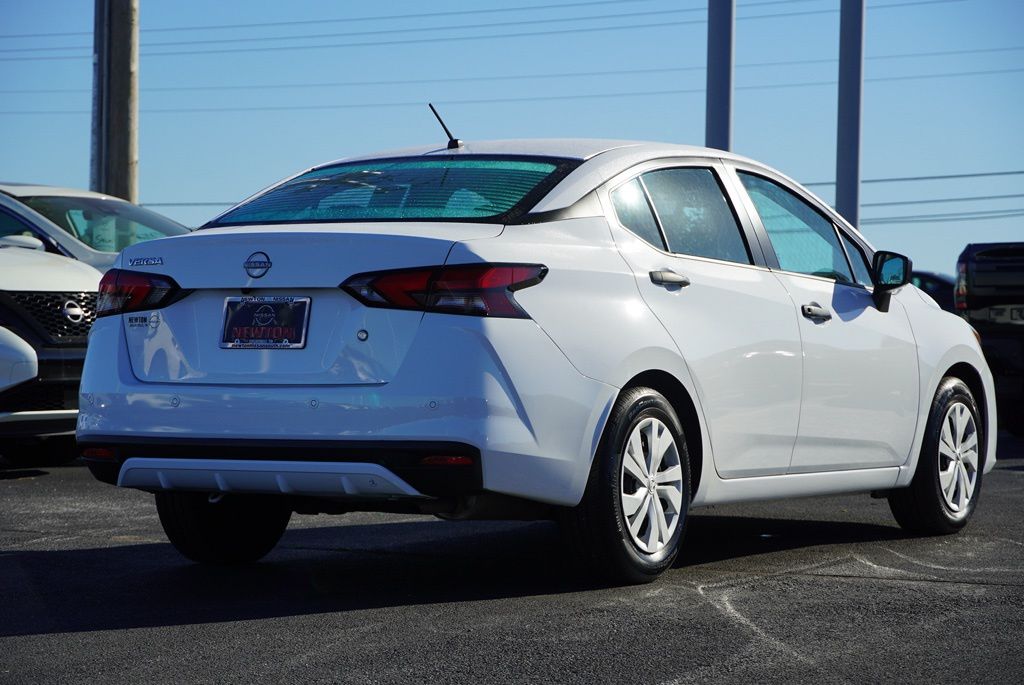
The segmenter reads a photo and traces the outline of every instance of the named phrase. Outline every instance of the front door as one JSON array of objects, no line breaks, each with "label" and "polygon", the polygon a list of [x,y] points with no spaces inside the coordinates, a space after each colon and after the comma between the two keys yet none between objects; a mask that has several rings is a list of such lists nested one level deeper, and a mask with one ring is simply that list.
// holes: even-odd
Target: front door
[{"label": "front door", "polygon": [[803,384],[799,434],[789,472],[812,472],[902,465],[907,460],[915,434],[919,395],[919,377],[916,345],[905,310],[894,300],[889,312],[878,311],[869,289],[870,277],[865,257],[858,246],[810,203],[771,179],[740,171],[739,177],[759,215],[779,263],[778,276],[792,297],[796,307],[803,344]]}]

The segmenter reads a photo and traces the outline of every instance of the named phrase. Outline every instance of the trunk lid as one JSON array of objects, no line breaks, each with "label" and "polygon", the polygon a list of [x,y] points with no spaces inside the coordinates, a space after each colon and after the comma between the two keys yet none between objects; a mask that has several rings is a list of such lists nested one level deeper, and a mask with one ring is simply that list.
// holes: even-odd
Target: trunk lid
[{"label": "trunk lid", "polygon": [[[354,274],[373,271],[444,264],[454,242],[495,236],[503,230],[500,224],[398,222],[394,223],[289,225],[205,229],[190,235],[147,242],[126,249],[122,256],[122,268],[171,276],[188,295],[163,309],[122,315],[133,373],[142,382],[185,384],[276,385],[369,385],[390,382],[412,344],[423,313],[366,307],[337,286]],[[308,298],[307,328],[301,348],[241,349],[222,346],[229,305],[229,298]],[[281,326],[269,309],[259,325]]]}]

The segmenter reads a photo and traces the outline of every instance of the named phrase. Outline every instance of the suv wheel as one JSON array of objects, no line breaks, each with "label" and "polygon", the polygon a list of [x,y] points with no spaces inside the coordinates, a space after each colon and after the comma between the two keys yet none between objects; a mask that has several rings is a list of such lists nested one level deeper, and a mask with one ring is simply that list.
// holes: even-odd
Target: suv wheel
[{"label": "suv wheel", "polygon": [[250,495],[209,495],[205,493],[181,492],[158,492],[155,497],[160,521],[169,540],[180,553],[189,559],[200,563],[231,564],[254,562],[269,553],[283,535],[291,515],[291,509],[283,498],[276,496]]},{"label": "suv wheel", "polygon": [[969,388],[959,379],[948,377],[941,382],[933,402],[913,481],[908,488],[893,491],[889,496],[890,507],[898,523],[906,530],[921,534],[950,534],[964,527],[975,509],[980,495],[983,466],[984,429],[977,406]]},{"label": "suv wheel", "polygon": [[664,396],[648,387],[628,389],[621,395],[613,409],[596,455],[584,497],[579,505],[564,512],[563,526],[582,556],[594,569],[614,580],[632,583],[650,582],[672,565],[678,553],[684,532],[690,497],[690,470],[685,436],[674,410]]}]

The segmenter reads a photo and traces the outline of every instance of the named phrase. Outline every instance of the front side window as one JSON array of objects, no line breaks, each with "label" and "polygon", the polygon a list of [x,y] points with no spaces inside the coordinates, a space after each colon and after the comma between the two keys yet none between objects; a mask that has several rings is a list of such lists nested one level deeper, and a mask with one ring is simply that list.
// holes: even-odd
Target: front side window
[{"label": "front side window", "polygon": [[802,199],[774,182],[752,174],[739,172],[739,176],[756,208],[779,261],[781,270],[833,279],[838,282],[851,283],[855,281],[833,224]]},{"label": "front side window", "polygon": [[343,163],[315,169],[283,183],[223,215],[207,226],[271,223],[284,223],[417,220],[476,221],[500,222],[531,207],[566,174],[578,165],[577,161],[554,158],[523,158],[461,156],[444,158],[401,158]]},{"label": "front side window", "polygon": [[746,264],[752,263],[739,225],[725,198],[713,172],[706,168],[674,168],[649,172],[642,176],[671,252]]},{"label": "front side window", "polygon": [[33,196],[20,200],[75,238],[93,249],[103,252],[117,252],[130,245],[153,239],[188,233],[187,228],[155,212],[121,200],[105,198],[70,196]]}]

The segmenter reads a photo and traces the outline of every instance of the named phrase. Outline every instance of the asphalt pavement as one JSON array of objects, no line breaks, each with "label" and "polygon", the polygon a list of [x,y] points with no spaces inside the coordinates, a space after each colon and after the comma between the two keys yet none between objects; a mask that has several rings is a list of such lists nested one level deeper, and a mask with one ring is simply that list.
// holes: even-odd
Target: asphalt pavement
[{"label": "asphalt pavement", "polygon": [[863,495],[715,507],[693,511],[683,553],[675,568],[651,586],[604,587],[577,577],[553,524],[513,522],[444,522],[430,518],[392,515],[296,516],[278,548],[259,564],[242,568],[207,568],[188,563],[165,541],[150,495],[96,483],[82,465],[33,469],[0,468],[0,683],[237,682],[442,683],[500,682],[649,683],[793,680],[823,682],[1024,682],[1024,444],[1003,434],[997,468],[985,478],[977,513],[965,532],[949,537],[912,538],[896,527],[885,502]]}]

